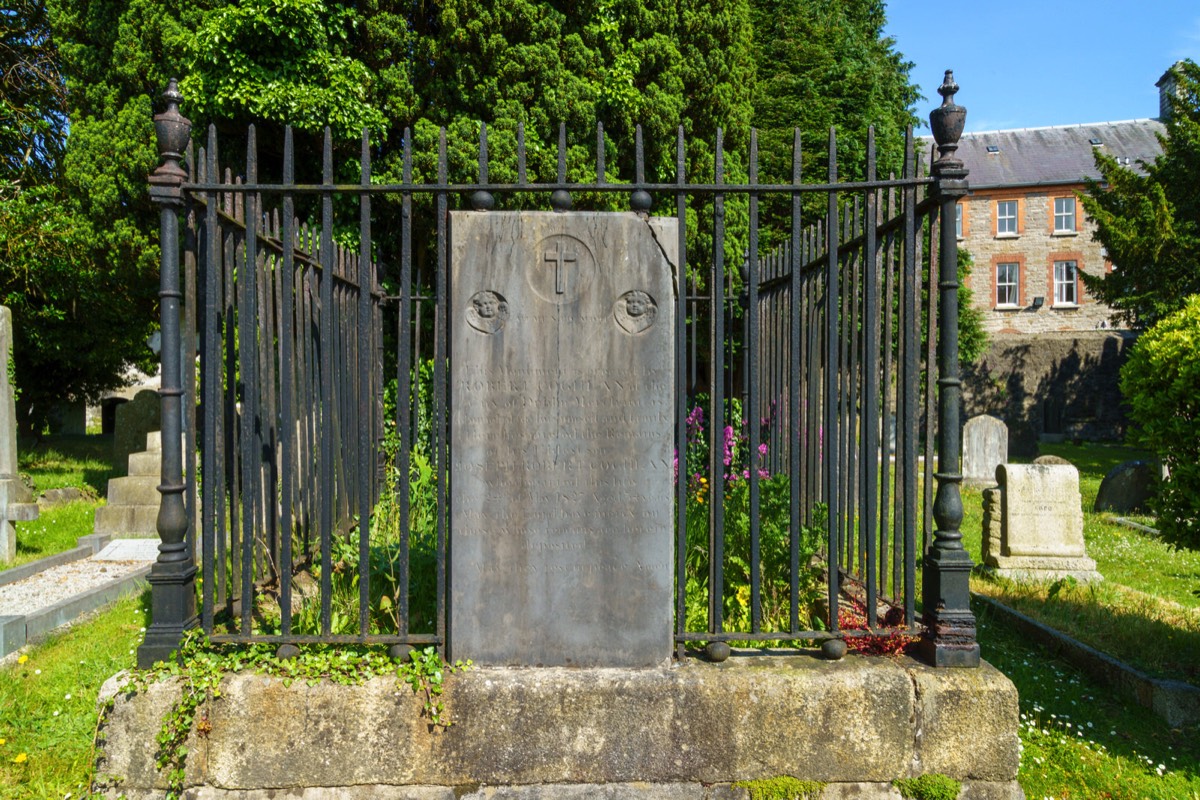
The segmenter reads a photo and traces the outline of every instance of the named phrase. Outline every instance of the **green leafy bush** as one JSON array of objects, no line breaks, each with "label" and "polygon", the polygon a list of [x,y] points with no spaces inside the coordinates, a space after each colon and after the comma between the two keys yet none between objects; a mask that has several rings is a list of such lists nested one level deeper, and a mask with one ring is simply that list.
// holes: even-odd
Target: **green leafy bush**
[{"label": "green leafy bush", "polygon": [[1140,337],[1121,373],[1121,388],[1137,428],[1133,434],[1136,442],[1154,451],[1170,472],[1152,504],[1164,539],[1175,546],[1200,549],[1200,361],[1195,356],[1200,350],[1200,294],[1189,298],[1184,308],[1162,319]]}]

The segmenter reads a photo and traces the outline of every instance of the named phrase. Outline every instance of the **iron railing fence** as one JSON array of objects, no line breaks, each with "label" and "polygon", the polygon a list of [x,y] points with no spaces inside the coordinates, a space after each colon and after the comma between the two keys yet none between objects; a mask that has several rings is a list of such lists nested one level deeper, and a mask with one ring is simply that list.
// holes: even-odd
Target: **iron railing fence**
[{"label": "iron railing fence", "polygon": [[[157,566],[155,624],[143,649],[146,660],[190,622],[191,553],[178,542],[199,538],[202,584],[199,621],[216,641],[348,642],[443,645],[446,641],[449,452],[452,403],[448,383],[448,210],[459,203],[487,214],[498,198],[544,198],[565,214],[575,196],[626,197],[634,214],[673,200],[686,283],[675,299],[675,446],[679,466],[675,489],[675,638],[681,655],[688,642],[819,640],[874,635],[898,628],[921,636],[934,663],[978,662],[965,586],[970,563],[959,543],[956,240],[937,221],[965,190],[965,170],[952,158],[957,136],[945,137],[931,177],[920,176],[909,130],[903,176],[876,179],[873,133],[863,181],[839,182],[836,139],[830,132],[827,183],[803,184],[797,131],[791,184],[759,183],[756,137],[752,134],[746,182],[727,182],[719,130],[711,181],[686,174],[686,141],[679,129],[674,182],[646,182],[639,129],[633,183],[607,180],[603,128],[596,126],[596,181],[566,181],[566,129],[559,130],[557,181],[527,181],[523,131],[518,131],[517,183],[488,182],[487,126],[481,126],[477,181],[450,183],[444,129],[441,133],[435,183],[412,179],[412,138],[405,131],[401,183],[373,183],[370,140],[362,135],[359,184],[334,184],[332,135],[326,130],[321,184],[296,183],[291,130],[286,131],[280,183],[260,182],[254,129],[240,180],[220,171],[215,128],[183,173],[183,145],[163,146],[165,162],[152,178],[152,193],[163,206],[163,329],[199,358],[199,384],[188,374],[176,389],[164,354],[164,421],[182,396],[186,439],[173,446],[164,423],[164,449],[186,449],[188,462],[164,452],[163,556]],[[760,247],[759,201],[780,194],[792,205],[787,241],[775,249]],[[399,228],[375,237],[372,200],[383,195],[400,203]],[[688,210],[699,205],[711,221],[711,246],[691,253]],[[861,604],[867,624],[848,631],[838,610],[848,596]],[[384,360],[398,397],[384,447]],[[802,220],[802,198],[824,196],[824,219]],[[725,254],[730,240],[744,246],[741,286]],[[414,253],[425,246],[433,259],[424,282],[414,274]],[[924,623],[917,618],[917,566],[924,554]],[[413,241],[420,212],[428,213],[432,242]],[[170,93],[171,107],[155,121],[183,126]],[[357,232],[346,226],[345,207],[358,201]],[[295,213],[301,197],[315,214],[306,226]],[[173,230],[181,211],[188,226],[180,249]],[[726,216],[731,202],[746,209],[744,225]],[[933,472],[934,418],[940,431],[938,472]],[[943,109],[956,110],[948,76]],[[178,289],[179,251],[186,278]]]}]

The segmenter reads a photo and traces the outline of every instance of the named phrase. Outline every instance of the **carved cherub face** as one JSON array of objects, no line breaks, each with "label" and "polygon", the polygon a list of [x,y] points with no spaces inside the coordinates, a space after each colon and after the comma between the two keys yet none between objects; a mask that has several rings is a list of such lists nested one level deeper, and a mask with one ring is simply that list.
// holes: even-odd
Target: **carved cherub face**
[{"label": "carved cherub face", "polygon": [[482,319],[490,319],[496,316],[499,307],[498,298],[493,294],[489,292],[477,296],[473,301],[476,312]]},{"label": "carved cherub face", "polygon": [[644,314],[648,305],[648,299],[646,295],[640,292],[636,292],[629,295],[626,300],[626,311],[630,317],[638,317]]}]

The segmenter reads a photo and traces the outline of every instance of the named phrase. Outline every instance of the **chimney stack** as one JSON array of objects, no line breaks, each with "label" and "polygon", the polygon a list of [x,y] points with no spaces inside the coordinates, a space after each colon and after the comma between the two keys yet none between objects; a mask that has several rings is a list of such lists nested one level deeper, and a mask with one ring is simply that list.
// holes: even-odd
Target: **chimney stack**
[{"label": "chimney stack", "polygon": [[1159,119],[1164,122],[1168,121],[1171,116],[1171,106],[1169,98],[1174,97],[1179,98],[1179,92],[1177,83],[1176,68],[1183,62],[1177,62],[1166,70],[1156,84],[1159,91]]}]

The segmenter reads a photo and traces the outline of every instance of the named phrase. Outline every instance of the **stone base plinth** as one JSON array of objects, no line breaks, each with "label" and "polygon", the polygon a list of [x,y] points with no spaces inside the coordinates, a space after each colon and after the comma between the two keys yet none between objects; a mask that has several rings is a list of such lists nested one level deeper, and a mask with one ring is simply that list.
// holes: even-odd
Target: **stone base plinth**
[{"label": "stone base plinth", "polygon": [[[421,714],[421,699],[393,678],[376,678],[360,686],[292,683],[248,673],[225,677],[219,698],[208,700],[196,714],[207,730],[190,735],[186,768],[187,798],[233,799],[404,798],[413,800],[583,798],[743,798],[749,795],[735,783],[785,776],[826,784],[822,797],[898,798],[891,780],[939,772],[964,782],[964,798],[1015,800],[1023,796],[1016,782],[1019,761],[1017,692],[1008,678],[986,664],[976,669],[933,669],[909,659],[850,657],[835,663],[804,656],[735,657],[720,665],[695,662],[659,669],[476,669],[447,677],[443,699],[453,726],[434,729]],[[135,696],[121,693],[123,674],[106,683],[99,701],[115,700],[101,728],[96,786],[108,797],[159,797],[167,784],[155,766],[155,738],[180,691],[176,683],[162,682]]]},{"label": "stone base plinth", "polygon": [[986,571],[995,576],[1022,581],[1052,581],[1070,577],[1084,583],[1104,580],[1096,568],[1096,562],[1088,557],[999,556],[988,556],[985,562]]}]

